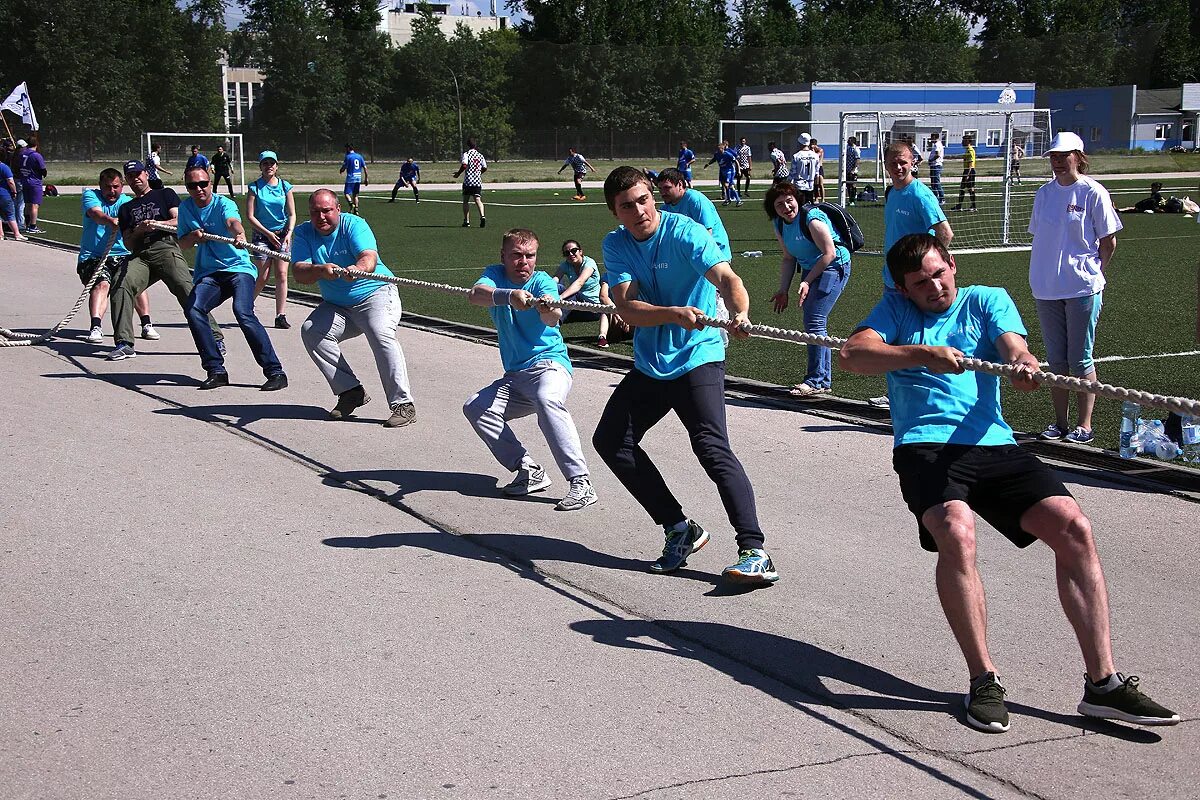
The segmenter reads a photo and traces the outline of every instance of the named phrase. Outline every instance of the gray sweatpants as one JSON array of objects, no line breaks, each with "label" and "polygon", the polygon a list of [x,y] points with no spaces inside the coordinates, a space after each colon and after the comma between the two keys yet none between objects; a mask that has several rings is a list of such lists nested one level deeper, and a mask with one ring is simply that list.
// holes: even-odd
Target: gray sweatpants
[{"label": "gray sweatpants", "polygon": [[464,414],[500,464],[510,471],[517,471],[528,452],[517,438],[507,421],[536,413],[539,425],[561,472],[568,479],[589,475],[577,430],[566,406],[566,400],[572,385],[572,374],[560,363],[543,359],[525,369],[506,372],[504,376],[471,397],[464,406]]},{"label": "gray sweatpants", "polygon": [[361,383],[342,354],[340,342],[364,334],[373,353],[389,405],[393,410],[400,404],[413,402],[405,358],[396,337],[396,330],[401,318],[402,306],[395,286],[385,285],[355,306],[347,307],[324,301],[317,307],[302,325],[301,334],[304,346],[336,395],[353,388]]}]

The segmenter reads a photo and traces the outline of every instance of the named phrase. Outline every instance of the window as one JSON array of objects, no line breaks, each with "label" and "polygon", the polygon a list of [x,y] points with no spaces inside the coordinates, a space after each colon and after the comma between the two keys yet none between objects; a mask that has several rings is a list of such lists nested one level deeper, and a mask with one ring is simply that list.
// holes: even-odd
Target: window
[{"label": "window", "polygon": [[870,135],[870,130],[857,130],[853,132],[853,136],[857,139],[859,147],[863,149],[869,148],[871,146]]},{"label": "window", "polygon": [[1101,140],[1102,132],[1101,128],[1097,126],[1092,126],[1090,130],[1090,142],[1097,142]]},{"label": "window", "polygon": [[1155,140],[1160,141],[1164,141],[1172,137],[1173,123],[1163,123],[1155,126]]},{"label": "window", "polygon": [[1184,122],[1181,126],[1181,140],[1188,142],[1193,142],[1193,123],[1189,122]]},{"label": "window", "polygon": [[1001,129],[987,129],[987,138],[986,143],[988,147],[999,147],[1001,144]]},{"label": "window", "polygon": [[892,139],[892,130],[883,130],[880,135],[881,143],[882,147],[886,148],[891,143]]},{"label": "window", "polygon": [[971,140],[972,144],[978,144],[978,133],[977,129],[963,129],[963,138]]}]

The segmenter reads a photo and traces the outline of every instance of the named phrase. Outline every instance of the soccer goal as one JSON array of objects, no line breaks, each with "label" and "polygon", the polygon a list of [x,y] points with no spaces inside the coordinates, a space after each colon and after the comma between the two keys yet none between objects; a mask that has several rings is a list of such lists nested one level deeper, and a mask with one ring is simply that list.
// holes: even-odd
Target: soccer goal
[{"label": "soccer goal", "polygon": [[231,175],[236,193],[244,194],[246,190],[243,139],[242,134],[227,133],[145,132],[143,136],[143,160],[147,159],[154,145],[160,145],[159,154],[161,165],[172,172],[165,184],[183,185],[182,171],[190,156],[193,144],[199,146],[201,153],[211,160],[218,145],[224,146],[231,159]]},{"label": "soccer goal", "polygon": [[[1007,110],[955,110],[916,112],[846,112],[841,115],[838,142],[844,143],[852,136],[857,139],[861,154],[857,189],[867,180],[884,186],[877,192],[880,203],[887,184],[883,163],[883,152],[892,141],[909,140],[924,160],[919,166],[919,179],[935,189],[927,157],[938,140],[945,147],[940,189],[954,236],[953,247],[956,252],[1028,250],[1032,241],[1028,231],[1034,195],[1050,175],[1048,160],[1042,157],[1052,135],[1049,109]],[[843,206],[859,198],[849,197],[844,146],[839,149],[839,198]],[[974,181],[965,175],[966,142],[972,142],[976,159]],[[882,236],[868,236],[868,253],[871,243],[882,243]]]}]

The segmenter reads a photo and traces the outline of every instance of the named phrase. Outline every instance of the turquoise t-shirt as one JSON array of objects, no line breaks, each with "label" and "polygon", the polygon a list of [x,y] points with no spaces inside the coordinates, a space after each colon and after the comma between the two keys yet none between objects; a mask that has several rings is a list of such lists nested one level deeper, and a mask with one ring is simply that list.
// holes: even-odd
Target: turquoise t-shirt
[{"label": "turquoise t-shirt", "polygon": [[[698,308],[708,317],[715,317],[717,308],[717,289],[704,276],[716,264],[728,261],[706,228],[681,214],[662,213],[656,233],[640,243],[622,226],[606,235],[602,247],[606,268],[605,279],[611,287],[637,280],[637,299],[659,306],[689,306]],[[712,327],[689,331],[675,323],[649,327],[637,327],[634,336],[635,367],[648,376],[663,380],[674,379],[704,364],[724,361],[725,349],[719,329]]]},{"label": "turquoise t-shirt", "polygon": [[806,236],[801,226],[816,221],[822,222],[830,232],[835,244],[835,258],[831,265],[843,266],[850,263],[850,253],[843,243],[840,236],[826,213],[817,208],[811,208],[803,218],[799,215],[789,224],[785,224],[781,218],[776,219],[777,228],[780,232],[788,253],[796,258],[802,270],[809,270],[823,255],[822,250]]},{"label": "turquoise t-shirt", "polygon": [[[79,257],[80,262],[101,256],[105,251],[106,244],[114,229],[100,223],[87,214],[91,208],[100,208],[102,212],[117,219],[120,207],[132,199],[130,195],[121,193],[112,204],[105,203],[97,189],[85,189],[82,195],[81,206],[83,218]],[[109,257],[121,257],[130,255],[130,251],[125,246],[119,233],[109,253]]]},{"label": "turquoise t-shirt", "polygon": [[885,220],[883,281],[885,286],[890,289],[896,288],[886,263],[886,254],[897,241],[907,235],[917,233],[932,233],[934,226],[947,219],[934,193],[919,180],[914,180],[907,186],[900,189],[893,187],[888,191],[884,212]]},{"label": "turquoise t-shirt", "polygon": [[[310,221],[299,225],[294,232],[290,254],[295,263],[332,264],[345,268],[354,268],[360,254],[367,250],[378,252],[377,240],[366,221],[356,215],[342,214],[338,226],[326,236],[319,235]],[[353,281],[337,279],[319,279],[318,284],[323,298],[330,303],[347,307],[355,306],[389,283],[361,278]],[[373,274],[394,277],[379,257]]]},{"label": "turquoise t-shirt", "polygon": [[700,192],[694,189],[687,189],[678,203],[674,204],[663,204],[662,211],[681,214],[699,223],[711,231],[713,237],[720,247],[726,259],[731,258],[731,247],[728,235],[718,211],[714,203]]},{"label": "turquoise t-shirt", "polygon": [[[559,327],[544,324],[536,308],[523,311],[519,311],[509,306],[492,306],[488,311],[497,329],[502,362],[506,372],[526,369],[538,361],[551,360],[561,364],[569,371],[574,372]],[[534,271],[527,282],[519,284],[510,280],[502,264],[487,266],[475,285],[502,289],[522,289],[537,297],[548,295],[559,300],[558,285],[553,278],[541,271]]]},{"label": "turquoise t-shirt", "polygon": [[[207,233],[229,238],[234,237],[227,225],[228,218],[242,221],[237,205],[226,196],[214,194],[210,203],[203,208],[199,208],[190,196],[180,204],[178,214],[177,233],[181,237],[192,231],[202,229]],[[257,277],[258,272],[247,251],[229,244],[210,241],[202,241],[197,244],[193,278],[198,279],[219,271],[244,272]]]},{"label": "turquoise t-shirt", "polygon": [[277,178],[276,184],[272,187],[265,179],[260,177],[248,187],[248,194],[255,196],[256,200],[255,216],[269,231],[276,232],[287,225],[286,204],[287,193],[291,191],[293,187],[289,182]]},{"label": "turquoise t-shirt", "polygon": [[600,303],[600,276],[599,269],[594,259],[585,255],[578,271],[570,261],[565,259],[559,264],[559,269],[565,276],[565,284],[569,285],[578,279],[580,273],[590,267],[592,271],[590,276],[586,279],[581,287],[569,300],[580,300],[595,303]]},{"label": "turquoise t-shirt", "polygon": [[[976,445],[1015,445],[1014,433],[1002,417],[1000,401],[1000,378],[973,370],[958,374],[935,374],[922,367],[888,372],[887,378],[895,445],[926,443]],[[939,315],[924,313],[900,293],[886,293],[859,327],[875,330],[887,344],[947,346],[956,348],[967,356],[995,362],[1001,358],[994,342],[1005,333],[1028,335],[1014,303],[1004,289],[981,286],[960,287],[955,301],[948,310]]]}]

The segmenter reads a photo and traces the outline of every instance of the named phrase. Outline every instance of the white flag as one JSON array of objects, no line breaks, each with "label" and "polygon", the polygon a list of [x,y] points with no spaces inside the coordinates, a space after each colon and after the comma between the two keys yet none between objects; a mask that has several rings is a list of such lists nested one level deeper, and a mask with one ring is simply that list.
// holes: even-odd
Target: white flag
[{"label": "white flag", "polygon": [[39,128],[35,114],[30,100],[26,83],[22,81],[9,95],[0,106],[0,110],[6,110],[18,115],[35,131]]}]

